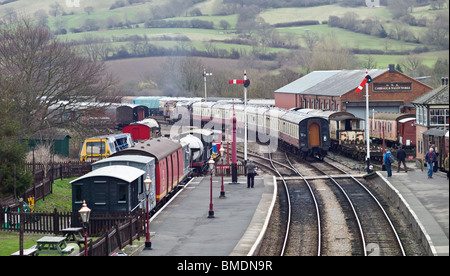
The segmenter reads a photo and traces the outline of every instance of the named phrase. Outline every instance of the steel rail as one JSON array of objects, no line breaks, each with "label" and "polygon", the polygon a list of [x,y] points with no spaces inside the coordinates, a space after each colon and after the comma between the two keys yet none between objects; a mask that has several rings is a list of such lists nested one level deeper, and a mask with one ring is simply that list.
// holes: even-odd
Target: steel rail
[{"label": "steel rail", "polygon": [[349,174],[340,168],[336,166],[333,164],[326,162],[328,164],[339,170],[347,175],[348,175],[366,191],[376,203],[380,209],[383,213],[385,218],[389,224],[396,238],[398,244],[401,250],[403,256],[407,256],[403,246],[400,238],[391,220],[384,209],[381,204],[378,200],[365,185],[358,180],[353,176]]},{"label": "steel rail", "polygon": [[317,256],[320,256],[321,254],[321,240],[322,232],[321,230],[320,215],[318,203],[315,196],[313,191],[309,183],[306,179],[293,165],[288,157],[287,152],[285,152],[286,158],[289,164],[294,170],[305,182],[308,188],[313,199],[316,211],[317,221],[318,237],[318,241]]},{"label": "steel rail", "polygon": [[291,210],[291,205],[290,196],[286,181],[282,175],[275,166],[274,163],[278,163],[272,159],[272,156],[270,152],[269,155],[269,159],[271,163],[272,166],[277,173],[280,177],[283,182],[286,193],[288,206],[288,216],[286,230],[285,237],[283,243],[283,245],[281,251],[280,256],[284,256],[285,251],[289,234],[292,213]]}]

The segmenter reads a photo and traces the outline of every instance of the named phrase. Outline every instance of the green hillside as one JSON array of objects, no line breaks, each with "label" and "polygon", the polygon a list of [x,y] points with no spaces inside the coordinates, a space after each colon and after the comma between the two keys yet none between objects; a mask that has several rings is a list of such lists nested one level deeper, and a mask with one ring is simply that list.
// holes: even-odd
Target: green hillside
[{"label": "green hillside", "polygon": [[[397,7],[408,0],[382,1],[382,7],[368,8],[363,0],[332,0],[328,1],[286,0],[277,1],[261,0],[100,0],[93,1],[83,0],[2,0],[0,4],[0,15],[4,22],[9,22],[20,16],[33,18],[37,23],[50,28],[59,38],[75,43],[81,53],[95,59],[112,60],[131,58],[147,58],[163,56],[193,56],[204,58],[262,61],[265,65],[255,66],[260,69],[275,73],[285,68],[302,73],[328,66],[315,59],[314,51],[324,51],[340,54],[348,54],[350,61],[331,69],[340,69],[360,67],[370,67],[385,68],[391,63],[403,65],[403,69],[413,76],[432,75],[437,60],[448,62],[448,21],[449,7],[448,0],[409,0],[414,6]],[[422,67],[409,67],[411,57],[419,61]]]}]

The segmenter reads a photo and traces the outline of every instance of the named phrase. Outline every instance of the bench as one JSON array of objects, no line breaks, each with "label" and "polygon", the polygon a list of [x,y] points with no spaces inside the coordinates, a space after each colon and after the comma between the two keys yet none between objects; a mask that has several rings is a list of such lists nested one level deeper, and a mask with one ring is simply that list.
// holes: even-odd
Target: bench
[{"label": "bench", "polygon": [[[38,250],[35,245],[34,247],[33,245],[33,247],[26,249],[23,250],[23,256],[34,256],[34,255],[37,251]],[[20,256],[20,250],[16,252],[15,251],[12,255],[11,253],[11,256]]]},{"label": "bench", "polygon": [[[83,238],[84,239],[79,239],[76,241],[78,246],[81,248],[82,247],[84,247],[85,239]],[[89,247],[89,244],[92,240],[92,238],[87,238],[87,243]]]},{"label": "bench", "polygon": [[70,254],[74,249],[74,247],[72,246],[68,246],[64,248],[61,250],[62,255],[63,254]]}]

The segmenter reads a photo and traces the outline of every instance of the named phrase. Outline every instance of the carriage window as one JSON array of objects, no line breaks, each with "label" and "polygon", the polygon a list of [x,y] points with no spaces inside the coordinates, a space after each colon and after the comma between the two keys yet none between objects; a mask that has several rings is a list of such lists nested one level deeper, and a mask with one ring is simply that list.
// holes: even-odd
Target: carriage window
[{"label": "carriage window", "polygon": [[75,184],[74,187],[75,203],[82,203],[82,188],[83,184]]},{"label": "carriage window", "polygon": [[86,150],[88,154],[105,154],[105,149],[106,147],[104,142],[87,142],[86,145]]},{"label": "carriage window", "polygon": [[127,188],[126,184],[118,184],[118,203],[126,203],[126,202],[127,196],[126,198],[127,192]]}]

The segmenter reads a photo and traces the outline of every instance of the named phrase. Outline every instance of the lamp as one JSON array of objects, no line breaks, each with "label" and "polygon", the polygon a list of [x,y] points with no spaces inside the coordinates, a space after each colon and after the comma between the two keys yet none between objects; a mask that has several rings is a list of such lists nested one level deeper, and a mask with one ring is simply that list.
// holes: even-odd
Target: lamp
[{"label": "lamp", "polygon": [[210,159],[208,162],[210,171],[211,171],[211,175],[212,174],[212,170],[214,169],[215,160],[214,162],[212,155]]},{"label": "lamp", "polygon": [[148,196],[150,192],[151,188],[152,181],[149,176],[149,174],[147,174],[147,178],[144,181],[144,185],[145,191],[147,195]]},{"label": "lamp", "polygon": [[212,155],[209,161],[208,161],[210,172],[210,206],[208,216],[208,218],[212,218],[216,217],[214,215],[213,205],[212,196],[212,177],[214,166],[214,162]]},{"label": "lamp", "polygon": [[224,171],[223,159],[223,155],[225,150],[223,146],[222,146],[220,150],[221,158],[222,171],[221,172],[222,177],[221,182],[221,190],[219,198],[221,198],[222,199],[226,197],[225,195],[224,186],[223,176],[224,174],[223,169]]},{"label": "lamp", "polygon": [[84,243],[84,247],[85,253],[84,251],[84,256],[87,256],[87,232],[88,228],[87,226],[89,222],[90,215],[91,209],[88,208],[86,204],[85,200],[83,200],[82,208],[78,211],[80,215],[81,220],[83,224],[84,232],[84,236],[85,240]]},{"label": "lamp", "polygon": [[82,208],[78,211],[80,215],[82,222],[87,224],[89,221],[91,209],[88,208],[85,202],[85,200],[83,200]]},{"label": "lamp", "polygon": [[149,174],[147,174],[147,176],[145,180],[144,181],[144,185],[146,196],[146,203],[147,211],[146,218],[147,222],[146,226],[146,237],[145,246],[144,250],[151,250],[151,244],[149,228],[149,212],[150,214],[149,206],[149,202],[148,198],[150,193],[152,181],[150,178]]}]

